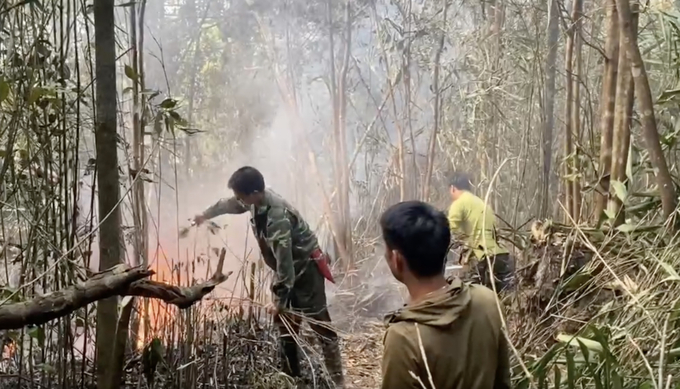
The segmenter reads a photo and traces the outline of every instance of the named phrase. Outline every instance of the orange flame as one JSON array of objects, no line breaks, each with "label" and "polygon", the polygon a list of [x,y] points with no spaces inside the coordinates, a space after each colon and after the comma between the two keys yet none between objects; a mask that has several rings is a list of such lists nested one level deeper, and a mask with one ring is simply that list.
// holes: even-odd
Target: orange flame
[{"label": "orange flame", "polygon": [[8,359],[12,358],[15,354],[17,350],[17,344],[13,341],[9,341],[9,343],[5,343],[3,346],[2,357],[2,359]]},{"label": "orange flame", "polygon": [[[154,338],[162,338],[168,335],[168,330],[173,326],[176,315],[176,307],[166,304],[160,300],[156,299],[146,299],[140,303],[140,324],[137,339],[137,346],[140,350],[145,344]],[[167,259],[162,250],[158,250],[157,259],[149,266],[155,273],[152,280],[178,285],[182,281],[178,271],[173,272],[171,268],[171,263]],[[172,276],[175,272],[175,277]]]}]

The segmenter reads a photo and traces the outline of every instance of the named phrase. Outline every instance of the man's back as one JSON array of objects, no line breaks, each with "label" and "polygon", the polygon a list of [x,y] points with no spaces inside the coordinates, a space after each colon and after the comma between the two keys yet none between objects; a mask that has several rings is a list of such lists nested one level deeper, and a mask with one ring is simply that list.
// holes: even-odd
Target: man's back
[{"label": "man's back", "polygon": [[[269,240],[276,238],[276,231],[272,230],[283,221],[289,227],[291,236],[293,256],[301,256],[306,259],[312,251],[318,247],[317,237],[299,212],[287,201],[270,189],[265,190],[265,200],[264,207],[267,214],[267,223],[266,227]],[[255,214],[260,213],[256,209]]]},{"label": "man's back", "polygon": [[481,259],[485,252],[490,255],[494,255],[507,253],[507,251],[498,245],[495,238],[494,231],[496,220],[494,212],[482,199],[467,191],[463,191],[459,198],[452,203],[449,209],[448,216],[449,224],[451,229],[454,234],[465,236],[468,247],[473,250],[477,258]]},{"label": "man's back", "polygon": [[[440,389],[498,389],[510,387],[508,348],[502,329],[501,317],[496,304],[496,295],[490,290],[482,286],[466,285],[456,278],[448,288],[413,306],[407,306],[389,318],[389,325],[385,338],[385,353],[383,363],[383,389],[423,388],[414,375],[428,387]],[[432,383],[428,382],[431,374]],[[427,358],[427,368],[424,362]]]}]

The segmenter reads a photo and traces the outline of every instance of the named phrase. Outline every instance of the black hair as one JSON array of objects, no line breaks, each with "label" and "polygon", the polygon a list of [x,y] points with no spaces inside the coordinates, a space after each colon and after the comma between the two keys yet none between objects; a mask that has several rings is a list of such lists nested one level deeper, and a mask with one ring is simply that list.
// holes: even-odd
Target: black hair
[{"label": "black hair", "polygon": [[383,213],[380,220],[383,237],[388,249],[399,251],[405,259],[409,268],[415,275],[423,278],[432,277],[443,273],[451,239],[451,234],[447,217],[440,211],[428,204],[420,201],[405,201],[392,206]]},{"label": "black hair", "polygon": [[450,174],[448,178],[449,185],[454,187],[460,190],[471,191],[472,189],[472,185],[470,176],[464,172],[457,171]]},{"label": "black hair", "polygon": [[255,168],[248,166],[244,166],[235,171],[231,176],[228,182],[228,187],[239,194],[248,195],[258,192],[263,192],[265,188],[264,176]]}]

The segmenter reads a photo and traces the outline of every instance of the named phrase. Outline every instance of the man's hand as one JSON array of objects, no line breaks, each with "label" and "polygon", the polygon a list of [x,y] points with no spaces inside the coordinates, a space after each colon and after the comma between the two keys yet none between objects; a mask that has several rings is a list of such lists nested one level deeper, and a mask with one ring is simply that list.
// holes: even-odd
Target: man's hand
[{"label": "man's hand", "polygon": [[203,214],[199,214],[194,217],[193,221],[195,225],[199,226],[204,223],[207,219]]},{"label": "man's hand", "polygon": [[268,303],[265,308],[267,312],[268,313],[273,316],[279,315],[280,311],[277,305],[273,303]]}]

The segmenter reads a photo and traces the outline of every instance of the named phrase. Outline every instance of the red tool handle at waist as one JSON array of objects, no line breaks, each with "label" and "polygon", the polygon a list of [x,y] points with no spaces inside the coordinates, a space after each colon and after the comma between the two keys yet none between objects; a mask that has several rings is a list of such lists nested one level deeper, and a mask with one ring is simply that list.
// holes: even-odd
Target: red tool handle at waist
[{"label": "red tool handle at waist", "polygon": [[329,262],[330,264],[330,259],[326,253],[321,250],[317,248],[312,252],[311,257],[314,260],[318,267],[320,272],[324,278],[328,280],[335,285],[335,281],[330,270]]}]

